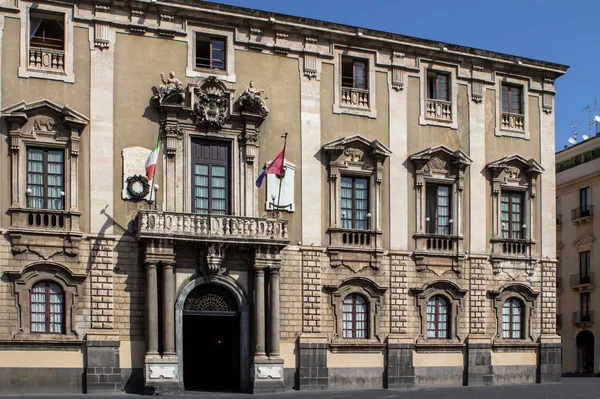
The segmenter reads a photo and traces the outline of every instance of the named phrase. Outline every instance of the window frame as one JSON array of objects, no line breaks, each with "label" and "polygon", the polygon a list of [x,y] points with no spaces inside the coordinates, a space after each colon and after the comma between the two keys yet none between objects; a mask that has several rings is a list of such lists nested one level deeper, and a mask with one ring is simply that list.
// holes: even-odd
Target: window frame
[{"label": "window frame", "polygon": [[[221,140],[198,138],[191,139],[190,158],[191,179],[190,184],[191,189],[190,194],[191,212],[199,214],[209,214],[222,216],[231,215],[232,211],[232,187],[231,183],[232,165],[232,147],[230,141]],[[209,171],[208,176],[209,181],[208,192],[208,213],[198,213],[195,204],[195,187],[196,189],[195,179],[196,175],[194,166],[197,165],[199,160],[207,161],[201,164],[208,166]],[[212,192],[213,188],[212,183],[212,166],[225,166],[225,209],[223,214],[219,213],[213,213],[213,201]],[[214,145],[225,148],[227,161],[213,161],[196,158],[193,153],[195,145],[200,145],[200,143],[204,143],[210,146]],[[219,200],[222,198],[215,198]]]},{"label": "window frame", "polygon": [[[522,227],[525,221],[525,192],[518,190],[503,189],[500,194],[500,233],[501,238],[506,239],[521,240],[526,239],[524,228]],[[513,198],[516,194],[520,199],[520,210],[519,215],[520,219],[518,231],[513,229],[514,225],[513,217],[516,212],[512,212]],[[502,205],[506,203],[504,199],[505,194],[509,196],[508,206],[510,211],[506,212],[502,209]],[[508,219],[506,223],[503,219],[503,215],[508,213]],[[508,224],[509,228],[505,229],[504,223]],[[504,237],[505,233],[507,233],[508,237]],[[516,233],[518,236],[514,237]]]},{"label": "window frame", "polygon": [[[509,345],[513,344],[520,345],[524,343],[533,344],[534,342],[531,319],[532,321],[536,307],[536,303],[540,293],[535,291],[527,284],[514,282],[506,284],[498,290],[489,290],[488,294],[493,300],[492,304],[496,314],[496,332],[494,338],[494,344],[500,346],[504,344]],[[521,305],[521,338],[503,338],[503,314],[504,304],[510,299],[517,299]]]},{"label": "window frame", "polygon": [[[453,183],[447,183],[427,182],[425,189],[425,212],[426,234],[441,235],[446,235],[451,236],[455,235],[453,227],[453,197]],[[440,216],[439,212],[440,210],[440,196],[439,189],[443,187],[447,189],[448,193],[447,200],[448,198],[448,205],[442,207],[447,209],[448,213],[447,217],[448,221],[447,225],[440,226],[439,219],[445,216]],[[431,208],[428,203],[431,198],[435,198],[435,215],[430,215],[429,213]],[[447,228],[447,233],[440,232],[441,228]],[[430,190],[435,188],[435,195],[432,195]],[[434,222],[430,219],[434,218]],[[433,225],[433,229],[429,227]]]},{"label": "window frame", "polygon": [[[363,230],[368,231],[372,230],[371,223],[372,216],[370,213],[370,180],[369,176],[346,175],[342,174],[340,178],[340,205],[341,225],[343,229],[358,230]],[[357,201],[363,200],[357,198],[357,188],[356,186],[357,180],[361,180],[365,181],[366,185],[365,191],[367,196],[366,201],[367,204],[365,218],[364,220],[360,220],[356,217],[359,210],[357,207]],[[348,179],[351,179],[352,188],[351,186],[352,194],[350,200],[352,203],[351,213],[352,211],[352,218],[350,219],[346,218],[345,211],[346,208],[343,207],[343,202],[348,199],[343,196],[344,188],[344,180]],[[365,222],[366,228],[358,227],[359,223]],[[350,221],[351,226],[347,227],[344,222],[348,220]]]},{"label": "window frame", "polygon": [[[451,102],[451,93],[450,74],[447,72],[440,72],[433,70],[429,70],[427,73],[427,98],[429,99],[445,101]],[[445,98],[439,98],[439,77],[442,76],[446,78],[446,94]],[[432,95],[431,88],[432,79],[434,81],[435,85],[434,95]]]},{"label": "window frame", "polygon": [[[426,326],[426,339],[448,339],[450,335],[451,316],[451,307],[447,298],[442,295],[437,294],[429,298],[427,302],[427,308],[426,313],[427,317]],[[430,314],[430,302],[434,300],[433,306],[434,312]],[[443,313],[439,310],[443,307],[440,300],[444,302],[443,306],[445,311]],[[445,323],[445,328],[440,328],[440,323]],[[430,322],[434,327],[433,331],[429,328]],[[441,315],[445,315],[445,320],[440,320]],[[433,320],[430,320],[430,315],[433,315]],[[431,330],[433,332],[433,336],[429,335]]]},{"label": "window frame", "polygon": [[[194,66],[195,70],[202,71],[208,70],[212,72],[220,71],[225,72],[227,71],[227,37],[205,35],[200,32],[195,32],[194,57]],[[208,50],[210,55],[209,62],[210,66],[198,66],[198,43],[202,38],[209,39],[204,41],[208,43],[209,48]],[[213,42],[217,41],[223,42],[223,59],[218,61],[223,62],[223,68],[213,67]]]},{"label": "window frame", "polygon": [[584,281],[584,278],[590,279],[591,275],[591,251],[583,251],[579,252],[579,266],[580,282]]},{"label": "window frame", "polygon": [[[215,75],[221,80],[230,83],[236,83],[237,79],[235,71],[235,29],[228,29],[217,27],[211,27],[192,23],[188,23],[186,27],[187,41],[187,63],[185,75],[189,78],[206,78]],[[224,59],[225,57],[225,67],[223,70],[219,69],[196,67],[196,38],[199,36],[221,39],[225,42]]]},{"label": "window frame", "polygon": [[[365,116],[371,118],[377,118],[377,86],[375,64],[376,52],[335,45],[333,50],[334,60],[333,58],[334,70],[334,87],[333,114],[350,114],[360,116]],[[366,80],[366,88],[361,90],[368,91],[368,107],[360,106],[356,105],[342,104],[342,90],[348,86],[343,86],[342,74],[343,58],[349,58],[365,62],[366,68],[365,76]]]},{"label": "window frame", "polygon": [[[30,293],[30,329],[33,334],[59,334],[61,335],[65,333],[65,293],[60,285],[49,280],[45,280],[35,283],[32,287]],[[44,314],[45,322],[44,331],[34,330],[33,326],[34,324],[34,314],[40,314],[40,312],[34,312],[34,304],[41,304],[41,302],[34,302],[35,288],[43,284],[44,286]],[[60,332],[51,332],[51,325],[56,323],[52,323],[52,317],[51,304],[52,306],[50,287],[52,285],[59,288],[60,294],[62,312],[58,313],[60,316]]]},{"label": "window frame", "polygon": [[[529,102],[531,79],[515,76],[508,75],[501,73],[496,73],[495,83],[496,99],[495,106],[496,112],[496,124],[494,132],[495,136],[504,136],[523,139],[526,140],[530,140],[530,125],[529,121],[530,117],[529,108]],[[503,87],[504,85],[512,87],[521,87],[521,100],[523,120],[523,130],[504,128],[502,126],[503,102]]]},{"label": "window frame", "polygon": [[[457,114],[458,102],[458,73],[459,65],[455,64],[444,63],[424,58],[419,58],[419,82],[420,90],[419,113],[419,124],[425,126],[429,125],[449,128],[454,130],[458,130],[458,118]],[[429,93],[429,76],[438,74],[446,75],[448,80],[448,100],[442,100],[430,98]],[[451,108],[450,114],[450,118],[433,117],[427,114],[427,106],[428,100],[441,101],[449,103]],[[465,85],[467,83],[460,83]]]},{"label": "window frame", "polygon": [[[61,148],[38,146],[27,146],[25,150],[26,166],[26,207],[31,209],[52,210],[65,210],[66,176],[66,160],[65,149]],[[61,200],[62,206],[59,208],[50,208],[48,204],[51,198],[49,196],[49,177],[50,175],[48,166],[50,162],[48,157],[50,150],[62,154],[62,178],[63,182],[61,192]],[[34,150],[43,152],[43,164],[42,168],[43,184],[43,196],[34,198],[41,198],[43,205],[40,207],[36,207],[32,206],[32,197],[33,191],[30,195],[28,191],[34,184],[30,182],[30,174],[29,167],[32,160],[29,158],[30,152]]]},{"label": "window frame", "polygon": [[[369,302],[363,295],[356,293],[350,293],[342,300],[342,337],[345,339],[369,339]],[[351,304],[352,308],[351,312],[346,312],[344,307],[349,304],[345,302],[351,297]],[[364,308],[359,313],[357,301],[359,298],[363,301],[360,305]],[[351,328],[347,330],[346,325],[349,321]],[[359,329],[358,324],[362,322],[364,327],[360,328]],[[358,320],[358,315],[362,315],[363,320]],[[350,320],[346,319],[346,315],[350,315]],[[350,334],[347,336],[348,331]]]},{"label": "window frame", "polygon": [[591,212],[590,213],[591,207],[591,191],[589,186],[587,186],[579,189],[579,201],[580,213],[580,217],[585,217],[590,216]]},{"label": "window frame", "polygon": [[[515,297],[509,297],[504,303],[502,307],[502,339],[518,340],[523,339],[524,334],[523,333],[524,322],[523,318],[524,314],[524,305],[521,300]],[[507,316],[504,311],[508,309],[508,317],[509,321],[505,324],[504,317]],[[520,311],[516,315],[514,311],[517,307]],[[508,324],[508,330],[504,328],[506,324]],[[514,328],[518,324],[518,329]],[[507,337],[504,335],[506,334],[510,335]]]},{"label": "window frame", "polygon": [[[26,17],[20,18],[21,27],[20,30],[20,49],[19,66],[17,74],[19,78],[37,78],[62,81],[68,83],[75,83],[74,62],[75,55],[74,45],[73,7],[64,6],[55,4],[44,4],[19,2],[19,7],[21,15]],[[31,24],[32,14],[45,15],[62,19],[63,23],[64,40],[63,49],[64,53],[63,66],[63,71],[45,69],[38,67],[29,65],[30,59],[29,55],[31,46]]]}]

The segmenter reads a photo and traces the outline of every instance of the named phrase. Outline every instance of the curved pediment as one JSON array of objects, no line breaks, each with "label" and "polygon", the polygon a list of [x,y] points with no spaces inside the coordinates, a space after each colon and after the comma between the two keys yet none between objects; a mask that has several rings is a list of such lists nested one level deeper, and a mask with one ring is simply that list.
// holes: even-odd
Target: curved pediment
[{"label": "curved pediment", "polygon": [[593,243],[595,241],[595,237],[594,237],[590,235],[584,235],[586,236],[581,236],[574,240],[573,243],[574,246],[578,246],[582,245],[589,244]]},{"label": "curved pediment", "polygon": [[504,285],[499,290],[495,291],[489,291],[490,295],[498,301],[503,301],[512,293],[517,294],[524,298],[528,301],[533,301],[539,296],[539,292],[533,291],[531,287],[525,284],[516,282],[512,282]]},{"label": "curved pediment", "polygon": [[462,289],[455,283],[449,280],[436,280],[425,284],[420,288],[413,288],[412,291],[418,296],[424,298],[428,296],[431,292],[436,291],[442,291],[451,296],[455,300],[463,298],[467,291]]},{"label": "curved pediment", "polygon": [[86,279],[87,275],[83,274],[76,274],[71,272],[70,269],[59,263],[48,261],[40,261],[31,263],[23,267],[20,271],[6,272],[6,275],[18,283],[23,284],[32,279],[42,275],[51,276],[64,283],[67,285],[72,285],[81,284]]},{"label": "curved pediment", "polygon": [[331,293],[333,293],[339,296],[345,296],[346,293],[353,290],[353,288],[359,288],[366,291],[373,297],[381,297],[385,293],[386,289],[378,286],[376,282],[364,277],[352,277],[340,281],[334,285],[325,286],[325,290]]}]

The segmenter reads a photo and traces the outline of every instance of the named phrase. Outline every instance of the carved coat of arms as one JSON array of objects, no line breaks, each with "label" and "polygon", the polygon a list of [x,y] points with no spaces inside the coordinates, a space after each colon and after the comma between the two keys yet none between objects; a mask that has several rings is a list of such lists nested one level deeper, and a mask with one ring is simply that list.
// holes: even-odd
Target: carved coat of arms
[{"label": "carved coat of arms", "polygon": [[222,128],[228,116],[229,108],[229,93],[224,85],[215,76],[210,76],[202,82],[196,91],[196,99],[194,107],[197,118],[197,124],[211,127]]}]

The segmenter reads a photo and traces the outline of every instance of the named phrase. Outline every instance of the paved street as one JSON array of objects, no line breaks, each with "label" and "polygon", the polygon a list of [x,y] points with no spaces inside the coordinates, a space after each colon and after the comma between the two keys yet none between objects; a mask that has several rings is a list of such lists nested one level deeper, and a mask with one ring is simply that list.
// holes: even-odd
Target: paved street
[{"label": "paved street", "polygon": [[[187,393],[186,398],[213,398],[217,399],[242,398],[271,398],[286,397],[290,399],[349,399],[428,399],[432,398],[457,399],[493,399],[497,398],[524,399],[530,399],[545,398],[549,399],[562,398],[600,398],[600,378],[589,377],[591,378],[564,378],[560,384],[546,384],[502,386],[476,388],[472,387],[442,388],[426,388],[406,390],[370,390],[303,392],[292,391],[281,394],[255,395],[216,393]],[[137,395],[113,394],[111,395],[34,395],[12,396],[0,396],[0,398],[21,398],[58,399],[65,398],[69,399],[82,398],[88,399],[121,398],[129,398],[138,397]],[[165,399],[170,398],[164,395]]]}]

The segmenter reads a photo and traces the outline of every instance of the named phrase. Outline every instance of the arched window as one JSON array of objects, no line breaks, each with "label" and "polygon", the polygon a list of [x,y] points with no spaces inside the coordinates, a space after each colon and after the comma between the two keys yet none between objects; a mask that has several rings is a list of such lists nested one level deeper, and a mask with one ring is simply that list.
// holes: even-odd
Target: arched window
[{"label": "arched window", "polygon": [[64,332],[63,323],[64,325],[64,296],[61,287],[57,284],[46,281],[35,284],[32,288],[31,293],[31,333],[55,333],[60,334]]},{"label": "arched window", "polygon": [[367,338],[367,322],[368,318],[367,309],[367,301],[361,295],[355,294],[351,294],[346,297],[343,302],[343,338]]},{"label": "arched window", "polygon": [[427,303],[427,338],[435,338],[448,339],[449,337],[448,330],[449,332],[449,310],[448,301],[442,296],[437,295],[430,298]]},{"label": "arched window", "polygon": [[502,338],[507,339],[522,339],[523,335],[522,333],[523,329],[522,327],[523,305],[517,298],[510,298],[505,301],[502,310]]}]

